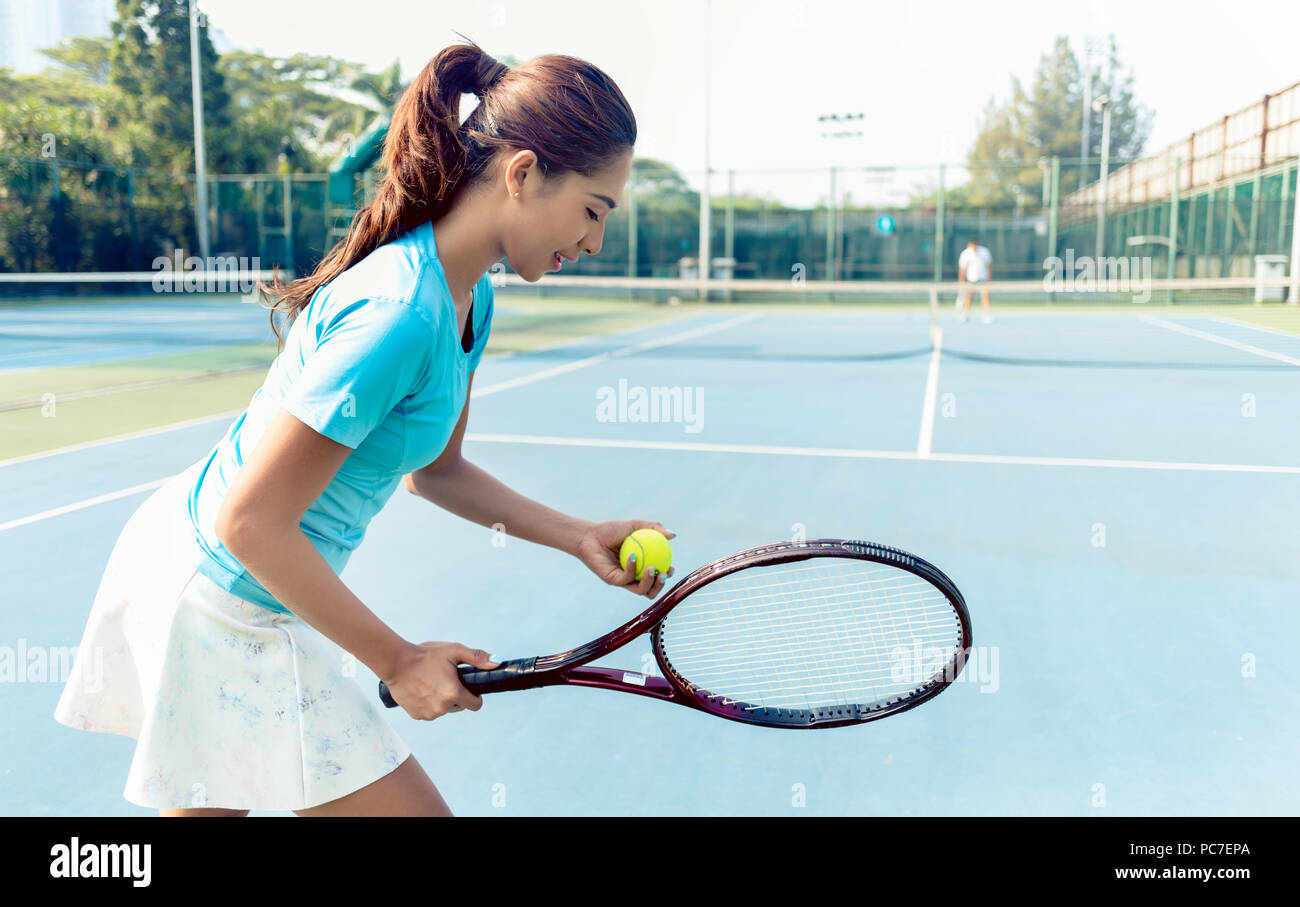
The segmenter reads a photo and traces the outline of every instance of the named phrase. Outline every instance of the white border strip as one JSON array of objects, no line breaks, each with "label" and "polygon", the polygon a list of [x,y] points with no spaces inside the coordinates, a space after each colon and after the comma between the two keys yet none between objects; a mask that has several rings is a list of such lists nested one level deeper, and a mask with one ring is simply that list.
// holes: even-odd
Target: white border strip
[{"label": "white border strip", "polygon": [[1248,464],[1228,464],[1162,461],[944,453],[933,453],[923,457],[914,452],[861,449],[796,447],[691,442],[649,441],[570,437],[467,433],[465,439],[473,442],[676,451],[891,460],[920,460],[944,462],[1095,468],[1113,468],[1182,471],[1300,474],[1300,466]]},{"label": "white border strip", "polygon": [[0,468],[38,460],[63,454],[81,451],[119,442],[127,441],[196,426],[215,421],[231,420],[244,413],[242,409],[169,424],[126,434],[81,443],[44,451],[0,461]]},{"label": "white border strip", "polygon": [[1259,356],[1272,359],[1300,367],[1300,359],[1293,358],[1285,355],[1228,339],[1217,335],[1181,325],[1153,316],[1143,315],[1139,320],[1179,333],[1205,340]]},{"label": "white border strip", "polygon": [[99,504],[110,502],[144,492],[156,489],[169,481],[172,475],[164,478],[106,494],[6,522],[0,524],[0,532],[5,531],[58,516],[86,509]]},{"label": "white border strip", "polygon": [[[1283,466],[1099,459],[939,453],[922,456],[915,452],[860,449],[794,447],[688,442],[663,442],[567,437],[467,433],[465,439],[471,442],[714,453],[724,453],[887,460],[1092,468],[1109,468],[1176,471],[1280,474],[1300,475],[1300,466]],[[171,476],[0,524],[1,532],[157,488]]]},{"label": "white border strip", "polygon": [[1204,316],[1222,323],[1249,328],[1255,330],[1272,334],[1293,340],[1300,340],[1300,334],[1276,328],[1270,326],[1262,325],[1223,316]]}]

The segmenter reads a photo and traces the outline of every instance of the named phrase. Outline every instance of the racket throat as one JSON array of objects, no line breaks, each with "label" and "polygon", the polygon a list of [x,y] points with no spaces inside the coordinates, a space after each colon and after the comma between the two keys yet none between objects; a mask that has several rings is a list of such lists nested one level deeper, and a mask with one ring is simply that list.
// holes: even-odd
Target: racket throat
[{"label": "racket throat", "polygon": [[564,671],[564,684],[578,686],[606,689],[640,695],[662,700],[674,700],[677,694],[673,686],[662,677],[619,669],[583,665]]}]

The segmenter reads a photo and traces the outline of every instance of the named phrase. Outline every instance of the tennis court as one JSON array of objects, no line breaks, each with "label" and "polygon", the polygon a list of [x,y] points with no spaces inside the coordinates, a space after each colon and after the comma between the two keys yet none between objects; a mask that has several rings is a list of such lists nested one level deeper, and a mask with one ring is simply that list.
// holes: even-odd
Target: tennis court
[{"label": "tennis court", "polygon": [[[500,286],[491,343],[476,377],[465,455],[513,488],[558,510],[593,519],[640,517],[672,528],[677,575],[738,549],[795,536],[861,538],[906,548],[942,567],[966,594],[977,649],[950,691],[892,720],[816,734],[755,728],[631,697],[559,688],[487,697],[483,710],[426,723],[390,716],[454,811],[468,815],[1288,815],[1300,808],[1286,777],[1298,745],[1296,675],[1287,649],[1299,630],[1295,514],[1300,508],[1300,308],[1253,303],[1244,287],[1159,284],[1147,304],[1050,298],[1030,288],[992,294],[993,321],[959,320],[950,295],[921,284],[858,292],[772,291],[703,304],[677,288],[587,287],[545,279],[538,287]],[[102,570],[121,525],[153,488],[207,453],[256,388],[275,352],[265,311],[224,296],[118,295],[7,300],[0,309],[0,536],[7,586],[0,631],[12,682],[0,683],[0,705],[13,731],[0,751],[0,799],[14,815],[149,815],[120,797],[134,742],[58,726],[51,716],[63,684],[56,663],[77,645]],[[342,577],[364,602],[410,640],[456,640],[508,657],[563,650],[601,634],[642,607],[635,597],[599,584],[577,560],[464,522],[400,490],[376,519]],[[641,655],[623,650],[608,663],[624,667]],[[370,691],[376,680],[361,666],[355,681]]]}]

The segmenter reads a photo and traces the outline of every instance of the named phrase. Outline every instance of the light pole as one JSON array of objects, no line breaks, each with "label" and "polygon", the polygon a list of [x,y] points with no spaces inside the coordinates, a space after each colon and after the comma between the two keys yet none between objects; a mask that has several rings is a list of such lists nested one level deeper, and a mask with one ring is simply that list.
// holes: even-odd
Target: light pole
[{"label": "light pole", "polygon": [[1090,150],[1091,128],[1090,116],[1094,106],[1092,95],[1094,70],[1092,60],[1099,50],[1100,41],[1096,36],[1085,36],[1084,43],[1082,137],[1082,149],[1080,159],[1080,189],[1086,184],[1087,162]]},{"label": "light pole", "polygon": [[203,125],[202,84],[199,50],[199,18],[201,14],[195,0],[190,0],[190,39],[192,82],[192,98],[194,122],[196,178],[197,183],[196,216],[197,235],[200,253],[203,263],[202,269],[207,271],[210,254],[204,130]]},{"label": "light pole", "polygon": [[[839,252],[839,234],[840,236],[836,166],[830,168],[830,193],[828,203],[827,234],[827,254],[828,280],[838,280],[840,271]],[[862,111],[844,114],[825,114],[818,116],[818,123],[836,125],[843,123],[850,124],[865,120],[865,115]],[[821,137],[828,140],[862,138],[864,134],[860,129],[843,129],[838,131],[822,132]]]},{"label": "light pole", "polygon": [[700,252],[697,272],[700,280],[700,292],[699,297],[702,302],[709,302],[708,283],[711,273],[711,203],[710,184],[711,172],[710,149],[710,113],[709,109],[710,41],[711,0],[706,3],[704,50],[704,105],[705,109],[704,138],[704,172],[703,187],[700,199],[700,225],[699,248]]},{"label": "light pole", "polygon": [[1104,234],[1106,213],[1108,201],[1107,197],[1111,108],[1108,95],[1102,95],[1093,102],[1093,109],[1102,114],[1102,141],[1101,145],[1100,196],[1098,211],[1096,254],[1100,268],[1100,260],[1104,254]]}]

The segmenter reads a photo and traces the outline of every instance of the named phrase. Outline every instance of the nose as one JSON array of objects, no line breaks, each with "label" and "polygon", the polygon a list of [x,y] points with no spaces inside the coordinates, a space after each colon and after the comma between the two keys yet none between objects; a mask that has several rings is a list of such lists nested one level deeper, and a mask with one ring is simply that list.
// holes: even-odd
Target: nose
[{"label": "nose", "polygon": [[603,244],[604,224],[600,223],[588,233],[580,247],[590,255],[594,255],[598,254]]}]

